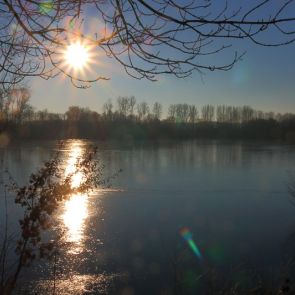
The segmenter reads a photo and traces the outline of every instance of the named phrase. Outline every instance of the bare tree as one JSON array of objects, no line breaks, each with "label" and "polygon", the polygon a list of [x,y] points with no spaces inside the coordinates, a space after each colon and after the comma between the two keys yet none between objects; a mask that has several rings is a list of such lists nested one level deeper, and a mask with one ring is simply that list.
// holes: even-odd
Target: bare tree
[{"label": "bare tree", "polygon": [[197,122],[198,115],[198,111],[196,107],[197,106],[191,105],[189,105],[189,121],[190,123],[194,123]]},{"label": "bare tree", "polygon": [[122,116],[126,117],[128,112],[129,106],[129,101],[128,97],[121,97],[121,96],[117,98],[117,101],[118,113]]},{"label": "bare tree", "polygon": [[[119,171],[110,177],[103,177],[103,171],[104,167],[97,159],[97,148],[92,146],[86,149],[82,156],[78,158],[75,164],[75,172],[70,174],[65,177],[65,171],[60,150],[65,145],[61,143],[55,155],[49,160],[37,171],[31,174],[27,184],[22,186],[18,185],[11,175],[7,172],[8,179],[5,184],[16,195],[14,200],[22,209],[23,214],[19,221],[19,230],[17,233],[17,240],[13,239],[15,249],[16,259],[17,260],[2,264],[3,249],[6,256],[7,251],[1,244],[0,255],[1,268],[0,277],[0,294],[7,295],[14,293],[18,278],[24,268],[31,265],[36,259],[45,258],[52,258],[60,246],[59,242],[62,235],[57,232],[53,239],[47,239],[55,225],[53,216],[60,204],[76,193],[88,193],[95,188],[102,187],[107,187],[112,179],[118,175]],[[83,177],[82,182],[77,186],[72,186],[72,179],[79,172]]]},{"label": "bare tree", "polygon": [[68,121],[79,121],[81,117],[81,108],[77,106],[70,106],[66,112],[66,117]]},{"label": "bare tree", "polygon": [[137,105],[137,111],[139,119],[141,120],[145,119],[145,118],[149,113],[149,107],[147,103],[146,102],[142,102]]},{"label": "bare tree", "polygon": [[253,120],[254,110],[249,106],[243,106],[241,112],[241,116],[242,122],[247,122]]},{"label": "bare tree", "polygon": [[189,108],[188,104],[177,104],[176,107],[176,118],[178,122],[187,122],[189,117]]},{"label": "bare tree", "polygon": [[6,120],[7,120],[6,102],[7,96],[4,90],[2,89],[0,89],[0,123],[2,120],[2,122]]},{"label": "bare tree", "polygon": [[[278,46],[294,42],[295,34],[295,0],[278,1],[276,0],[244,1],[176,0],[125,1],[81,0],[77,1],[63,0],[44,1],[22,0],[3,0],[0,4],[0,77],[3,84],[19,83],[26,76],[39,76],[46,79],[62,74],[69,77],[77,86],[85,87],[89,84],[77,85],[78,82],[91,82],[109,78],[100,73],[92,78],[82,77],[76,72],[71,71],[64,63],[63,53],[67,45],[78,40],[105,56],[113,58],[125,69],[126,73],[137,79],[146,78],[154,81],[159,74],[172,74],[178,77],[188,76],[194,71],[202,72],[208,70],[230,70],[243,54],[231,47],[235,40],[246,40],[261,46]],[[88,18],[87,9],[95,13],[100,24],[95,31],[86,31]],[[230,50],[232,56],[229,60],[225,60],[222,54]],[[218,58],[205,58],[209,56]],[[101,70],[96,67],[96,72]]]},{"label": "bare tree", "polygon": [[134,108],[136,103],[136,98],[134,96],[130,96],[129,98],[128,96],[128,103],[129,115],[133,116],[134,112]]},{"label": "bare tree", "polygon": [[22,121],[32,121],[32,120],[34,116],[34,107],[29,104],[26,104],[26,105],[23,111],[22,117]]},{"label": "bare tree", "polygon": [[171,104],[168,109],[168,117],[169,119],[174,121],[176,116],[176,104]]},{"label": "bare tree", "polygon": [[233,123],[240,123],[241,121],[240,108],[238,107],[233,107],[233,112],[232,117]]},{"label": "bare tree", "polygon": [[160,102],[155,102],[153,106],[153,115],[154,119],[159,120],[160,120],[162,114],[163,108],[162,104],[158,103]]},{"label": "bare tree", "polygon": [[5,102],[4,103],[5,99],[5,94],[3,90],[0,90],[0,113],[4,112],[3,111]]},{"label": "bare tree", "polygon": [[274,119],[275,115],[274,112],[266,112],[264,118],[269,120]]},{"label": "bare tree", "polygon": [[13,115],[15,120],[17,123],[21,123],[24,117],[25,113],[29,106],[29,104],[28,103],[31,95],[29,90],[27,88],[23,87],[22,88],[14,89],[10,91],[10,93],[12,100]]},{"label": "bare tree", "polygon": [[214,106],[210,105],[206,105],[202,107],[202,119],[207,122],[209,122],[213,121],[215,110]]},{"label": "bare tree", "polygon": [[[48,114],[48,110],[46,109],[42,110],[41,110],[36,113],[36,119],[41,121],[48,120],[49,118]],[[67,114],[68,114],[66,111],[66,116],[67,118]]]},{"label": "bare tree", "polygon": [[21,87],[17,88],[16,87],[6,91],[1,91],[0,98],[0,116],[2,120],[7,121],[12,121],[18,124],[20,124],[25,118],[32,110],[32,107],[29,105],[30,93],[29,89],[25,87]]},{"label": "bare tree", "polygon": [[218,105],[216,108],[216,118],[217,122],[225,122],[227,121],[226,112],[226,106],[224,105]]},{"label": "bare tree", "polygon": [[106,116],[110,117],[112,114],[113,105],[111,99],[107,99],[109,100],[105,103],[104,103],[103,107],[103,111]]}]

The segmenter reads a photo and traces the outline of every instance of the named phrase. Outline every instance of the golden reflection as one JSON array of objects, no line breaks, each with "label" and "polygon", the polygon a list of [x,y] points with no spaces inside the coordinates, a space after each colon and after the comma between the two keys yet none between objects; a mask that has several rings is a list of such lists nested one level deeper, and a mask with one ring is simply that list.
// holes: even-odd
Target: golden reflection
[{"label": "golden reflection", "polygon": [[[74,243],[75,247],[71,249],[71,252],[76,253],[80,252],[81,250],[82,243],[84,232],[85,223],[88,216],[88,195],[80,194],[73,194],[70,199],[65,202],[64,207],[64,211],[62,217],[64,224],[66,228],[66,241],[69,242]],[[66,164],[65,176],[71,176],[71,184],[73,188],[77,187],[81,184],[83,176],[81,172],[77,171],[76,164],[78,160],[82,155],[82,149],[78,142],[74,142],[70,144],[70,148],[69,157]]]},{"label": "golden reflection", "polygon": [[[92,294],[107,294],[107,291],[111,285],[112,282],[119,276],[126,279],[124,275],[114,274],[85,275],[79,274],[68,274],[63,277],[59,278],[54,281],[55,285],[55,294],[72,295]],[[37,290],[36,294],[52,294],[52,280],[40,279],[33,291]]]},{"label": "golden reflection", "polygon": [[65,225],[67,229],[67,242],[74,242],[78,243],[82,240],[83,236],[83,231],[85,220],[88,216],[87,203],[87,195],[73,195],[65,204],[65,211],[63,215],[63,220]]}]

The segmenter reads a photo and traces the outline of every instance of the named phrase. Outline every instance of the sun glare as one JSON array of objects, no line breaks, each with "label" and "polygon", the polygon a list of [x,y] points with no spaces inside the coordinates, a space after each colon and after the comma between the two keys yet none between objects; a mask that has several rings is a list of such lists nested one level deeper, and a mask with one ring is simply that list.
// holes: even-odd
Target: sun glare
[{"label": "sun glare", "polygon": [[86,46],[80,43],[81,42],[75,42],[77,43],[69,44],[67,48],[65,54],[66,63],[71,67],[77,70],[83,69],[87,64],[89,60],[89,51]]},{"label": "sun glare", "polygon": [[[64,211],[62,215],[63,221],[65,226],[67,230],[65,237],[67,242],[74,243],[69,251],[72,253],[79,253],[83,247],[84,229],[87,217],[88,217],[88,194],[73,194],[65,203]],[[67,160],[65,172],[65,176],[71,175],[71,188],[77,188],[81,184],[83,180],[83,176],[81,172],[77,171],[76,163],[82,154],[82,149],[79,143],[74,143],[70,145],[71,150],[69,154],[69,158]]]}]

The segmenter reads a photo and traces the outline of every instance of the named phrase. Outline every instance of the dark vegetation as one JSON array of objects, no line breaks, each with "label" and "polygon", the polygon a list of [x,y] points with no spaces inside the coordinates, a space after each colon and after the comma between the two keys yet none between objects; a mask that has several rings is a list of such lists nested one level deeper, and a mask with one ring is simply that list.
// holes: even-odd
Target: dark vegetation
[{"label": "dark vegetation", "polygon": [[[7,206],[6,209],[6,224],[4,228],[4,233],[0,237],[0,294],[6,295],[11,294],[16,286],[18,279],[23,268],[31,265],[34,260],[42,258],[50,259],[57,255],[61,244],[60,237],[63,235],[52,231],[56,228],[56,222],[54,219],[54,214],[61,202],[66,200],[75,193],[86,193],[99,187],[107,187],[112,179],[116,174],[108,178],[103,177],[103,170],[104,166],[96,159],[96,148],[90,146],[78,160],[75,165],[76,169],[75,173],[79,172],[83,175],[81,183],[77,186],[72,185],[72,174],[65,176],[65,170],[60,153],[59,151],[36,172],[31,174],[27,184],[23,186],[19,186],[13,178],[7,171],[6,175],[7,180],[5,183],[4,192],[5,200],[7,200],[7,191],[9,190],[11,194],[15,196],[15,203],[23,208],[23,214],[19,221],[20,231],[12,235],[8,232],[7,221]],[[11,252],[15,251],[16,259],[11,259]],[[60,151],[63,146],[59,146]]]},{"label": "dark vegetation", "polygon": [[110,99],[104,104],[102,113],[100,114],[87,108],[72,106],[63,114],[51,113],[46,110],[36,112],[29,102],[30,94],[27,88],[20,88],[3,94],[0,98],[0,141],[2,145],[12,140],[33,140],[37,139],[44,140],[79,138],[103,140],[132,140],[149,141],[195,139],[226,139],[249,140],[262,140],[279,141],[291,143],[295,143],[295,115],[290,113],[283,114],[271,112],[264,112],[254,109],[249,106],[206,105],[199,108],[194,105],[183,104],[173,104],[169,106],[166,118],[163,118],[163,106],[157,102],[150,106],[145,102],[136,103],[135,97],[117,97],[115,107]]}]

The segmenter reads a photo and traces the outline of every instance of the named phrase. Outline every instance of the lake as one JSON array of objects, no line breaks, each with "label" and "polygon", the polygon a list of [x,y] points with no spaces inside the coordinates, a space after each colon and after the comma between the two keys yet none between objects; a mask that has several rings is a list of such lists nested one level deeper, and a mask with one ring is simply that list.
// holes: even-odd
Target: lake
[{"label": "lake", "polygon": [[[97,142],[99,159],[105,164],[104,176],[112,175],[122,168],[121,173],[113,180],[111,188],[99,190],[89,195],[75,195],[61,205],[54,217],[64,232],[64,244],[54,261],[38,261],[23,271],[17,294],[53,294],[53,275],[56,294],[195,294],[209,287],[220,291],[226,284],[238,284],[242,286],[257,286],[258,281],[277,283],[292,274],[295,249],[295,207],[288,192],[288,184],[295,166],[295,146],[263,143],[222,142],[214,141],[191,141],[178,143],[116,145]],[[15,145],[0,149],[0,164],[2,170],[7,169],[20,184],[24,184],[28,178],[52,153],[56,147],[54,142],[35,142]],[[73,172],[75,161],[90,142],[81,140],[68,140],[62,152],[68,173]],[[14,204],[12,195],[8,197],[9,230],[17,233],[17,220],[22,211]],[[3,231],[4,209],[4,195],[0,192],[0,226]]]}]

